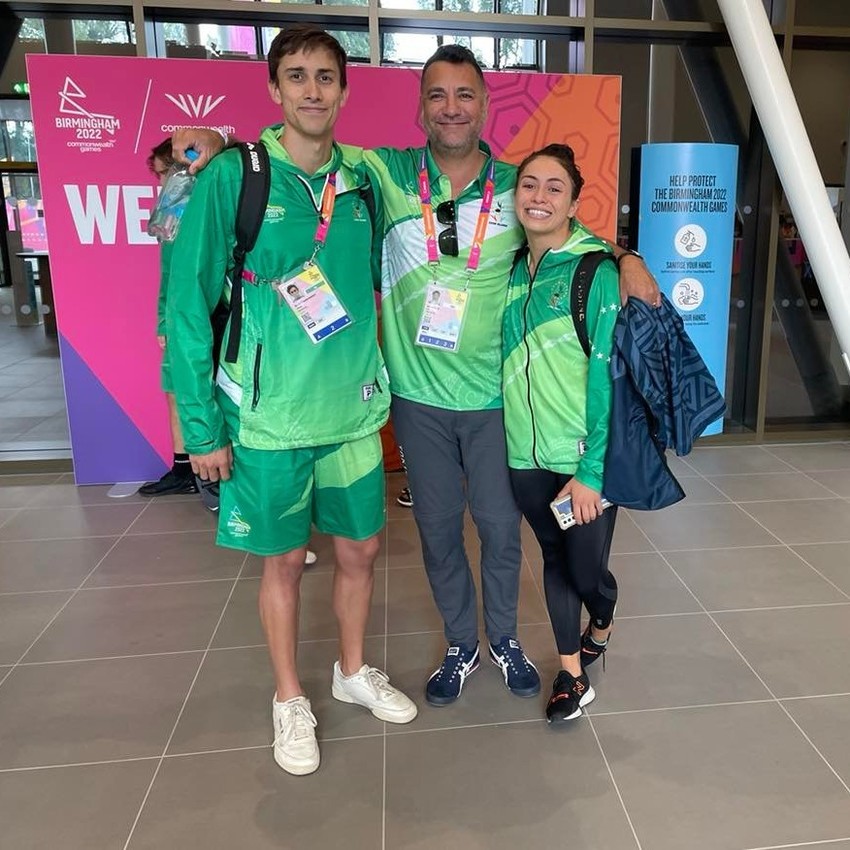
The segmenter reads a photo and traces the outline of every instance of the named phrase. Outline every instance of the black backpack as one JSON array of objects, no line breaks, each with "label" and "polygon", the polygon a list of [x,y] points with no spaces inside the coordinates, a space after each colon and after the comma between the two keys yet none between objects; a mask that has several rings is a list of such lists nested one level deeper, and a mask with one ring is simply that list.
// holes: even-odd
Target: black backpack
[{"label": "black backpack", "polygon": [[233,251],[230,271],[231,291],[229,302],[222,298],[212,315],[214,372],[218,367],[224,334],[229,319],[231,326],[225,358],[226,362],[233,363],[237,359],[241,335],[242,321],[242,278],[247,254],[253,249],[263,221],[270,191],[270,164],[267,150],[262,143],[238,143],[243,167],[243,176],[238,203],[235,226],[236,242]]},{"label": "black backpack", "polygon": [[[243,273],[247,254],[253,249],[262,226],[270,192],[271,170],[268,152],[262,142],[237,144],[243,164],[243,178],[238,202],[235,226],[236,243],[233,250],[230,272],[231,290],[229,302],[222,298],[211,316],[213,332],[213,354],[214,374],[218,367],[225,330],[230,320],[230,332],[224,358],[227,363],[235,363],[238,356],[242,327],[242,305]],[[374,227],[376,219],[376,208],[374,194],[370,185],[361,189],[361,194]]]}]

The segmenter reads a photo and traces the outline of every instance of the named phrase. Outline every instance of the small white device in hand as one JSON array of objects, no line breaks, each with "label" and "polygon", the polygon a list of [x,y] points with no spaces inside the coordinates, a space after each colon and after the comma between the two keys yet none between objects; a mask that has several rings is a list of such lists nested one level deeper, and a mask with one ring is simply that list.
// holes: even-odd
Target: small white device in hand
[{"label": "small white device in hand", "polygon": [[[571,497],[567,496],[561,499],[553,501],[550,506],[558,524],[562,530],[567,530],[576,524],[576,520],[572,508]],[[601,500],[602,506],[604,510],[612,506],[612,503],[603,496]]]}]

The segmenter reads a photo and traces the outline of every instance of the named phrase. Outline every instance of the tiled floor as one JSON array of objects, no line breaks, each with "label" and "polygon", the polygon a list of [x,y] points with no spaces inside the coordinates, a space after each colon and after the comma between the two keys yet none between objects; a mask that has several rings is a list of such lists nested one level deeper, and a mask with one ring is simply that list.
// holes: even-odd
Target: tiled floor
[{"label": "tiled floor", "polygon": [[[850,850],[850,442],[815,445],[699,449],[674,465],[690,498],[662,514],[621,514],[612,559],[622,594],[606,671],[590,670],[598,696],[587,715],[566,730],[552,730],[541,720],[545,697],[525,701],[509,696],[494,666],[484,663],[456,705],[437,710],[424,704],[421,690],[443,647],[410,513],[391,504],[367,638],[369,657],[420,702],[420,715],[408,728],[385,725],[329,696],[335,641],[329,602],[332,563],[327,539],[315,539],[320,561],[304,578],[300,663],[319,723],[323,761],[317,775],[295,779],[276,768],[269,749],[271,678],[256,611],[260,561],[212,546],[213,520],[193,497],[161,502],[108,499],[103,488],[75,489],[68,475],[0,477],[0,846],[11,848],[206,850],[277,848],[296,850],[505,850],[562,847],[571,850],[741,850],[804,847]],[[542,595],[540,560],[532,535],[525,529],[519,636],[549,682],[557,667]],[[391,496],[402,482],[390,475]]]}]

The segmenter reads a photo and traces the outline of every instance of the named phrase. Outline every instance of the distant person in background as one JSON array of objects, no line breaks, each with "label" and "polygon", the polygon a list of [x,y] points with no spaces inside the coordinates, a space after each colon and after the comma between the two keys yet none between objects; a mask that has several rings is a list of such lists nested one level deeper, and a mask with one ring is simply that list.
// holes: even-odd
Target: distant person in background
[{"label": "distant person in background", "polygon": [[[161,386],[166,396],[173,447],[173,466],[157,481],[147,483],[138,490],[141,495],[150,496],[185,495],[199,492],[188,456],[185,450],[172,384],[165,328],[165,309],[168,280],[173,242],[160,242],[160,284],[157,311],[157,340],[162,351]],[[170,136],[153,148],[147,160],[148,169],[159,179],[160,186],[164,186],[173,162]]]}]

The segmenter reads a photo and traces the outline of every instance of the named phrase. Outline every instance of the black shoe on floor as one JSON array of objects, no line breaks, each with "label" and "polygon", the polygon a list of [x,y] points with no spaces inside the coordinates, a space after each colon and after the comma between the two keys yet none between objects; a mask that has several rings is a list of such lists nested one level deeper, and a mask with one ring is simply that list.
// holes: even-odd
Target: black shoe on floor
[{"label": "black shoe on floor", "polygon": [[219,492],[220,482],[217,481],[213,482],[208,480],[204,480],[196,475],[195,480],[198,489],[195,491],[200,493],[202,502],[207,509],[214,513],[219,511]]},{"label": "black shoe on floor", "polygon": [[587,674],[583,672],[581,676],[575,677],[565,670],[560,670],[553,684],[553,691],[546,708],[546,716],[549,723],[557,724],[572,720],[581,715],[581,709],[595,699],[595,692],[589,681]]},{"label": "black shoe on floor", "polygon": [[592,637],[592,632],[590,622],[582,635],[580,650],[580,661],[583,669],[585,669],[591,664],[602,656],[603,670],[605,669],[605,653],[608,647],[610,636],[602,643],[596,642]]},{"label": "black shoe on floor", "polygon": [[396,499],[397,504],[403,507],[412,508],[413,504],[412,496],[409,488],[405,486],[399,493]]},{"label": "black shoe on floor", "polygon": [[157,481],[144,484],[138,491],[143,496],[183,495],[197,493],[198,489],[192,475],[184,476],[175,474],[173,470],[169,470]]}]

